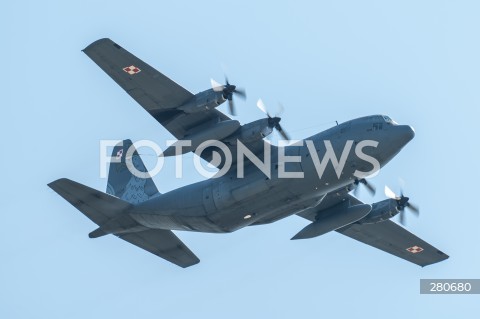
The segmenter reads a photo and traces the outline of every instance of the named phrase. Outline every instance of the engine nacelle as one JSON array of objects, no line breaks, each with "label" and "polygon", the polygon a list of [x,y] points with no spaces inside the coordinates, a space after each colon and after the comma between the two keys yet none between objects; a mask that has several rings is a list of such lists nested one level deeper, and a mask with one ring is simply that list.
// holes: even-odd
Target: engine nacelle
[{"label": "engine nacelle", "polygon": [[368,204],[360,204],[351,206],[347,205],[343,202],[322,212],[316,216],[316,220],[302,229],[300,232],[295,235],[292,239],[304,239],[316,237],[350,224],[363,218],[368,215],[372,208],[372,206]]},{"label": "engine nacelle", "polygon": [[387,199],[382,201],[372,204],[372,209],[369,214],[360,220],[357,221],[357,223],[362,224],[373,224],[385,221],[392,218],[399,213],[397,206],[397,202],[392,199]]},{"label": "engine nacelle", "polygon": [[217,92],[212,89],[210,89],[196,94],[194,97],[178,108],[186,113],[193,113],[212,109],[217,107],[227,100],[223,95],[223,92]]},{"label": "engine nacelle", "polygon": [[[210,127],[208,127],[199,132],[195,134],[189,134],[188,132],[184,139],[190,141],[190,146],[186,146],[181,148],[181,153],[184,154],[191,151],[195,151],[199,145],[207,141],[216,141],[221,140],[231,135],[240,128],[240,123],[236,120],[227,120],[218,123]],[[170,146],[163,152],[162,156],[167,157],[176,155],[176,147],[184,140],[179,140]]]},{"label": "engine nacelle", "polygon": [[241,141],[241,142],[245,144],[254,142],[262,139],[272,133],[273,128],[269,127],[267,118],[251,122],[241,126],[241,128],[233,135],[229,137],[224,141],[233,145],[236,144],[237,139]]}]

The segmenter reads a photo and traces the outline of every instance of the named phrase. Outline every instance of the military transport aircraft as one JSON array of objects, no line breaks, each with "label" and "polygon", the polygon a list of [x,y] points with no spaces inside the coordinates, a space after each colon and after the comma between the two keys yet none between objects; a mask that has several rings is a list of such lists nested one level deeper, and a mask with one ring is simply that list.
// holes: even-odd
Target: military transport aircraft
[{"label": "military transport aircraft", "polygon": [[[414,130],[409,125],[399,125],[388,116],[376,115],[350,120],[291,145],[275,147],[263,139],[275,129],[283,136],[288,137],[279,123],[281,118],[267,113],[262,102],[257,105],[268,114],[266,118],[242,125],[219,111],[216,107],[228,100],[230,109],[234,113],[233,94],[244,97],[245,93],[229,83],[222,85],[212,81],[212,88],[194,95],[109,39],[100,39],[82,50],[152,116],[180,141],[189,140],[191,146],[181,147],[175,144],[164,151],[163,156],[177,156],[192,151],[221,170],[228,164],[228,168],[222,175],[160,194],[131,141],[127,139],[113,147],[106,194],[65,178],[49,183],[50,187],[100,227],[88,234],[92,238],[112,234],[184,268],[198,263],[199,259],[172,231],[186,231],[221,233],[232,232],[247,226],[268,224],[295,214],[312,222],[291,239],[306,239],[334,231],[421,266],[425,266],[447,259],[447,255],[390,220],[395,215],[403,216],[406,208],[417,214],[418,210],[405,195],[395,195],[389,188],[385,188],[387,199],[371,204],[363,203],[352,194],[361,184],[371,191],[375,189],[364,179],[389,162],[414,136]],[[213,144],[203,144],[211,139],[220,142],[227,147],[222,149]],[[142,175],[134,174],[128,166],[128,160]],[[232,155],[229,164],[226,155],[229,151]]]}]

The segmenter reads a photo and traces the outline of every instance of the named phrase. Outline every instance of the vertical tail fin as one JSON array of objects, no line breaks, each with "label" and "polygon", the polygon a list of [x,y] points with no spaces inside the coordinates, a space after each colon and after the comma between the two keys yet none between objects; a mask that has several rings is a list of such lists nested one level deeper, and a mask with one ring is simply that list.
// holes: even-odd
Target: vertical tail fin
[{"label": "vertical tail fin", "polygon": [[[107,186],[107,193],[133,204],[141,203],[160,194],[151,177],[147,174],[143,177],[135,176],[127,166],[127,160],[130,165],[130,163],[140,172],[146,173],[147,170],[137,151],[135,149],[131,141],[127,139],[121,142],[114,147],[112,153],[112,160],[110,164]],[[127,154],[132,154],[132,158],[126,158]]]}]

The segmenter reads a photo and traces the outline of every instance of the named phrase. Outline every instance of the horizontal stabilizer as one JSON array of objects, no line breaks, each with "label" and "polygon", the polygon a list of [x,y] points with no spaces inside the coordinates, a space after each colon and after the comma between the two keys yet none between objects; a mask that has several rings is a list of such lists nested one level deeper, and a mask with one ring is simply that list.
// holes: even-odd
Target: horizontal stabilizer
[{"label": "horizontal stabilizer", "polygon": [[118,216],[122,212],[131,207],[131,204],[111,195],[99,191],[66,178],[62,178],[48,184],[48,186],[56,192],[91,220],[98,225],[106,224],[108,221]]},{"label": "horizontal stabilizer", "polygon": [[196,264],[200,261],[180,239],[171,230],[163,230],[151,229],[143,230],[145,227],[135,224],[129,224],[133,221],[126,212],[134,206],[118,198],[83,185],[68,179],[63,178],[47,184],[51,188],[95,223],[101,226],[89,234],[89,238],[96,238],[110,233],[114,233],[120,238],[181,267],[188,267]]},{"label": "horizontal stabilizer", "polygon": [[170,230],[151,229],[145,231],[123,234],[119,235],[120,238],[143,249],[148,251],[153,254],[165,259],[181,267],[185,268],[196,264],[200,262],[197,256]]}]

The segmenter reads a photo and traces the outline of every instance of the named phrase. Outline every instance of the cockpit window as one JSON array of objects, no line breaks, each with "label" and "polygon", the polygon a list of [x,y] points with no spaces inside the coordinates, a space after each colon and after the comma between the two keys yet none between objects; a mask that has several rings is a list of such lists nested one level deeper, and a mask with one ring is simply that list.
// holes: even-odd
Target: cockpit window
[{"label": "cockpit window", "polygon": [[397,125],[397,123],[388,116],[385,116],[384,114],[383,118],[385,121],[386,122],[390,124]]}]

